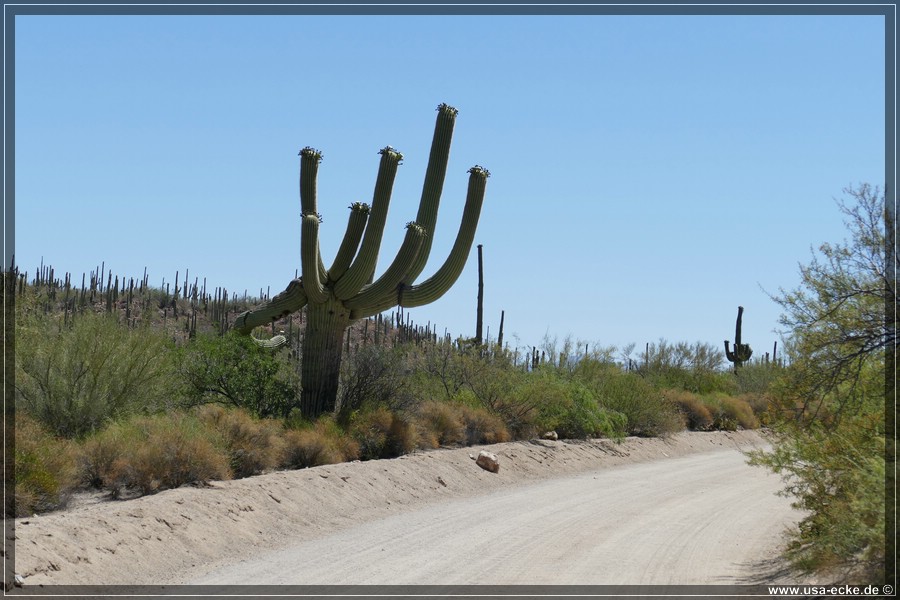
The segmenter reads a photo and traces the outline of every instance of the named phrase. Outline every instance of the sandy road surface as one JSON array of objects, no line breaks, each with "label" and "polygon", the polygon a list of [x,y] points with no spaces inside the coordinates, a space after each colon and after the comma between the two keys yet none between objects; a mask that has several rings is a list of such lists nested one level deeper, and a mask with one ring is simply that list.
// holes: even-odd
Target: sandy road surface
[{"label": "sandy road surface", "polygon": [[759,564],[777,553],[783,529],[798,518],[789,501],[774,494],[781,486],[778,478],[746,465],[746,458],[733,448],[659,461],[626,465],[507,489],[476,497],[448,501],[359,525],[315,541],[305,542],[218,569],[188,583],[205,584],[401,584],[715,584],[751,582],[759,573]]},{"label": "sandy road surface", "polygon": [[500,473],[482,471],[469,456],[480,448],[457,448],[415,453],[398,459],[339,464],[214,483],[205,488],[185,487],[123,502],[81,497],[70,510],[15,520],[7,535],[15,538],[14,565],[27,587],[37,585],[249,584],[282,583],[350,584],[665,583],[730,583],[759,577],[759,561],[776,557],[782,529],[801,517],[776,491],[782,486],[779,478],[760,468],[747,466],[741,451],[765,444],[758,431],[734,432],[684,432],[665,439],[629,438],[620,443],[606,440],[512,442],[484,447],[500,456]]}]

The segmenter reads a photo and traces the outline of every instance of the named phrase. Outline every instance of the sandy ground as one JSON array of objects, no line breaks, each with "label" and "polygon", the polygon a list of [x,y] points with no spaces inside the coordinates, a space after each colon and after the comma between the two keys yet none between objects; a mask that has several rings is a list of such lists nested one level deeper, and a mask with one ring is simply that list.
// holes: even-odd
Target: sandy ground
[{"label": "sandy ground", "polygon": [[[322,584],[733,583],[760,582],[762,564],[778,555],[783,529],[800,518],[787,499],[774,495],[782,487],[779,478],[748,464],[741,451],[766,444],[756,431],[704,433],[686,432],[664,439],[512,442],[483,447],[434,450],[390,460],[347,463],[215,483],[206,488],[186,487],[132,500],[84,503],[67,511],[15,520],[15,570],[28,586],[43,584]],[[483,448],[500,456],[500,473],[483,471],[470,457]]]}]

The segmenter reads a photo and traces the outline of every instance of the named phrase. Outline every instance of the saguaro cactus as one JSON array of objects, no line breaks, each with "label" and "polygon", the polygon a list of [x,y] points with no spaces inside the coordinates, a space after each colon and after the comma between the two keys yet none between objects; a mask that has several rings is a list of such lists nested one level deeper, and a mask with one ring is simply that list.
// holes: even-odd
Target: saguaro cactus
[{"label": "saguaro cactus", "polygon": [[724,340],[727,361],[734,363],[735,372],[745,362],[749,360],[752,355],[752,348],[747,344],[741,344],[741,330],[743,307],[739,306],[736,323],[734,351],[732,352],[729,347],[729,340]]},{"label": "saguaro cactus", "polygon": [[302,384],[301,409],[304,415],[312,418],[336,408],[343,334],[353,321],[378,314],[394,306],[409,308],[428,304],[440,298],[454,283],[464,268],[474,237],[484,197],[488,171],[479,165],[470,168],[467,196],[460,227],[454,244],[446,260],[433,276],[418,284],[413,283],[423,270],[430,253],[457,110],[445,104],[440,104],[416,222],[407,223],[405,239],[392,263],[378,279],[373,281],[393,184],[403,154],[388,146],[380,151],[381,158],[371,206],[361,203],[351,204],[349,221],[341,244],[330,268],[326,269],[320,255],[318,233],[321,220],[317,207],[316,174],[323,155],[309,146],[300,151],[300,191],[302,214],[301,245],[302,276],[290,282],[285,290],[260,307],[241,314],[236,319],[235,330],[248,335],[253,328],[307,307],[307,328],[304,340],[301,379]]}]

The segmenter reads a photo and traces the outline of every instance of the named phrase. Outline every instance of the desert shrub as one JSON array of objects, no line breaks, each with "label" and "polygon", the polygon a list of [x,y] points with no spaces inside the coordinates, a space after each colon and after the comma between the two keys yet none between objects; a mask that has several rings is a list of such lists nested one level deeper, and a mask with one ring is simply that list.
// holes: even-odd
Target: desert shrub
[{"label": "desert shrub", "polygon": [[465,383],[463,375],[462,362],[459,357],[460,352],[455,345],[445,339],[436,344],[425,346],[418,357],[417,371],[425,377],[421,383],[428,387],[423,390],[430,398],[440,395],[447,399],[451,399],[458,394]]},{"label": "desert shrub", "polygon": [[794,498],[794,506],[804,511],[805,516],[796,527],[791,529],[786,555],[796,569],[806,573],[822,571],[840,575],[848,580],[869,581],[885,581],[885,569],[893,566],[886,543],[885,483],[886,471],[883,397],[874,396],[868,406],[857,414],[844,417],[832,428],[814,420],[800,428],[778,422],[772,452],[754,451],[750,464],[765,465],[783,476],[786,486],[782,494]]},{"label": "desert shrub", "polygon": [[278,421],[256,418],[243,409],[229,409],[216,405],[206,405],[197,408],[196,413],[200,420],[217,431],[230,458],[230,466],[234,477],[239,478],[255,475],[277,467],[284,452],[283,429]]},{"label": "desert shrub", "polygon": [[299,379],[294,369],[281,354],[259,346],[248,336],[243,336],[233,332],[224,336],[202,335],[193,340],[179,351],[179,372],[186,385],[189,402],[194,405],[215,402],[225,403],[248,410],[258,417],[286,417],[298,403]]},{"label": "desert shrub", "polygon": [[677,407],[683,416],[686,425],[688,429],[696,431],[706,431],[712,429],[714,421],[713,415],[701,398],[690,392],[679,390],[665,390],[663,393],[665,397]]},{"label": "desert shrub", "polygon": [[314,424],[309,424],[302,428],[286,430],[284,434],[284,449],[280,465],[287,468],[302,468],[343,462],[359,458],[360,449],[358,443],[343,432],[331,417],[322,417]]},{"label": "desert shrub", "polygon": [[418,445],[419,440],[417,432],[413,423],[400,414],[390,411],[387,407],[380,406],[361,411],[354,414],[350,424],[350,433],[359,445],[361,458],[365,460],[369,459],[397,457],[413,451]]},{"label": "desert shrub", "polygon": [[16,413],[15,421],[14,505],[6,504],[6,516],[24,516],[65,507],[72,493],[79,483],[78,464],[78,448],[73,442],[55,437],[34,420],[23,414]]},{"label": "desert shrub", "polygon": [[724,411],[738,426],[744,429],[757,429],[759,426],[759,422],[752,409],[748,403],[740,398],[727,397],[722,399],[722,403]]},{"label": "desert shrub", "polygon": [[742,401],[749,405],[754,414],[758,419],[761,425],[767,424],[769,417],[769,407],[770,397],[768,393],[764,394],[760,393],[746,393],[738,395],[737,399]]},{"label": "desert shrub", "polygon": [[510,440],[511,436],[502,418],[482,407],[473,407],[460,405],[460,416],[465,430],[465,442],[469,445],[502,443]]},{"label": "desert shrub", "polygon": [[611,367],[602,373],[596,374],[588,381],[584,382],[596,397],[600,406],[607,410],[621,413],[626,418],[625,433],[630,435],[651,436],[664,436],[682,430],[685,425],[677,407],[660,392],[635,373],[624,373],[615,368]]},{"label": "desert shrub", "polygon": [[[671,343],[661,338],[656,344],[650,344],[633,362],[641,376],[652,385],[660,389],[679,389],[699,394],[714,392],[731,392],[735,384],[730,374],[721,370],[724,357],[721,348],[707,343],[697,342],[689,344],[685,342]],[[633,345],[628,347],[623,358],[630,361]]]},{"label": "desert shrub", "polygon": [[402,410],[410,407],[414,400],[408,390],[407,366],[401,354],[398,350],[381,346],[366,346],[342,360],[341,368],[338,409],[339,421],[344,424],[348,423],[353,413],[367,406],[384,406],[391,410]]},{"label": "desert shrub", "polygon": [[624,435],[626,424],[625,415],[601,407],[595,394],[589,387],[577,380],[566,380],[557,376],[555,372],[548,370],[534,373],[520,393],[530,396],[538,407],[534,424],[539,431],[555,430],[563,438],[581,438],[599,435],[610,437],[620,437]]},{"label": "desert shrub", "polygon": [[121,441],[123,452],[107,467],[100,469],[99,476],[103,487],[116,497],[126,490],[143,495],[181,486],[187,483],[203,483],[213,480],[230,479],[229,455],[221,449],[221,439],[195,416],[187,413],[174,412],[167,414],[134,418],[122,423],[115,423],[97,435],[101,437],[110,436]]},{"label": "desert shrub", "polygon": [[704,397],[704,401],[713,417],[713,429],[729,431],[734,431],[740,428],[745,429],[755,429],[759,427],[759,421],[748,403],[743,400],[722,394],[716,394]]},{"label": "desert shrub", "polygon": [[775,380],[783,373],[783,369],[777,365],[760,361],[745,363],[733,374],[736,385],[735,393],[740,394],[750,393],[757,394],[763,394],[767,392]]},{"label": "desert shrub", "polygon": [[130,450],[129,446],[137,442],[134,429],[118,424],[111,424],[106,428],[87,437],[82,443],[80,461],[80,471],[83,483],[101,490],[104,486],[105,480],[113,471],[113,464],[123,459]]},{"label": "desert shrub", "polygon": [[25,318],[17,329],[16,358],[16,404],[58,436],[77,437],[90,433],[112,420],[143,412],[151,412],[170,405],[174,393],[173,378],[173,348],[164,334],[145,327],[130,329],[119,324],[114,315],[83,313],[74,318],[74,322],[67,326],[50,319]]},{"label": "desert shrub", "polygon": [[482,407],[501,418],[511,432],[518,438],[527,436],[533,429],[533,421],[537,413],[536,395],[523,393],[522,387],[529,378],[526,374],[512,367],[507,360],[480,355],[477,348],[469,348],[456,354],[454,359],[463,384],[454,396],[454,400],[467,404]]},{"label": "desert shrub", "polygon": [[456,445],[462,443],[466,438],[467,428],[462,419],[463,406],[445,402],[429,401],[420,406],[417,415],[417,421],[420,426],[420,434],[423,442],[423,446],[435,448],[444,445]]}]

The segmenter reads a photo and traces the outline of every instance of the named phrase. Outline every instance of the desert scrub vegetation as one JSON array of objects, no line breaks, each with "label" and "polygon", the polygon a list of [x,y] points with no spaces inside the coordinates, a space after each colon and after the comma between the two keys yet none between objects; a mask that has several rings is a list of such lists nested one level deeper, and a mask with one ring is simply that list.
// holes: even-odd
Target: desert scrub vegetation
[{"label": "desert scrub vegetation", "polygon": [[285,417],[298,405],[299,380],[283,354],[275,353],[254,343],[252,339],[231,332],[223,336],[203,334],[177,350],[178,375],[184,383],[183,391],[189,403],[195,405],[217,402],[246,409],[261,417]]},{"label": "desert scrub vegetation", "polygon": [[15,435],[14,494],[7,493],[7,504],[5,508],[7,516],[28,516],[35,513],[64,508],[79,483],[79,448],[74,442],[55,436],[33,419],[18,412],[15,416]]},{"label": "desert scrub vegetation", "polygon": [[108,422],[134,414],[151,412],[170,407],[175,391],[170,376],[173,364],[172,345],[161,333],[146,327],[131,329],[122,327],[113,315],[85,313],[63,325],[60,318],[41,318],[23,311],[17,323],[15,392],[17,405],[55,434],[71,438],[87,434]]},{"label": "desert scrub vegetation", "polygon": [[895,216],[881,189],[864,184],[847,190],[837,206],[844,216],[849,239],[837,244],[822,243],[808,264],[800,266],[801,283],[795,290],[781,290],[771,297],[783,309],[781,323],[791,334],[784,348],[791,360],[781,377],[771,385],[768,415],[773,432],[773,451],[755,453],[753,461],[783,475],[786,494],[795,499],[795,505],[808,512],[793,532],[787,555],[797,567],[807,572],[826,571],[831,577],[874,584],[893,583],[895,547],[893,514],[886,510],[885,491],[894,489],[895,432],[885,414],[895,415],[894,397],[896,382],[896,271],[900,264],[900,257],[895,250]]},{"label": "desert scrub vegetation", "polygon": [[203,483],[213,480],[224,480],[232,477],[228,454],[217,432],[194,415],[186,412],[174,412],[149,416],[136,416],[122,422],[113,423],[87,440],[84,445],[85,458],[83,472],[90,475],[92,485],[108,491],[114,499],[124,493],[142,495],[150,494],[190,483]]},{"label": "desert scrub vegetation", "polygon": [[301,422],[286,430],[283,437],[284,449],[280,466],[289,469],[306,468],[355,460],[360,457],[360,444],[337,424],[331,416],[322,416],[313,423]]},{"label": "desert scrub vegetation", "polygon": [[198,407],[195,412],[199,420],[218,435],[219,444],[227,453],[232,474],[237,478],[252,476],[275,468],[283,463],[286,442],[281,421],[259,418],[244,410],[236,409],[230,410],[218,405],[209,404]]},{"label": "desert scrub vegetation", "polygon": [[230,331],[229,320],[248,307],[217,291],[214,296],[195,286],[171,292],[135,286],[133,299],[126,288],[87,289],[73,301],[71,291],[43,275],[40,282],[28,286],[22,276],[4,290],[16,290],[17,336],[15,412],[42,432],[38,446],[55,449],[42,454],[23,441],[20,469],[57,474],[59,497],[44,493],[41,501],[21,501],[28,511],[59,508],[73,489],[100,489],[115,497],[128,498],[192,483],[249,476],[277,469],[303,468],[350,460],[388,458],[423,449],[528,439],[553,429],[563,438],[654,436],[687,429],[754,427],[770,403],[770,389],[783,369],[772,365],[745,364],[737,375],[723,369],[721,352],[705,344],[650,343],[641,357],[616,359],[616,349],[565,341],[560,349],[549,339],[541,347],[520,351],[462,338],[454,340],[404,322],[403,315],[379,316],[349,330],[344,342],[336,409],[313,421],[301,411],[299,370],[304,313],[270,325],[272,335],[281,327],[287,341],[281,348],[266,348]]}]

